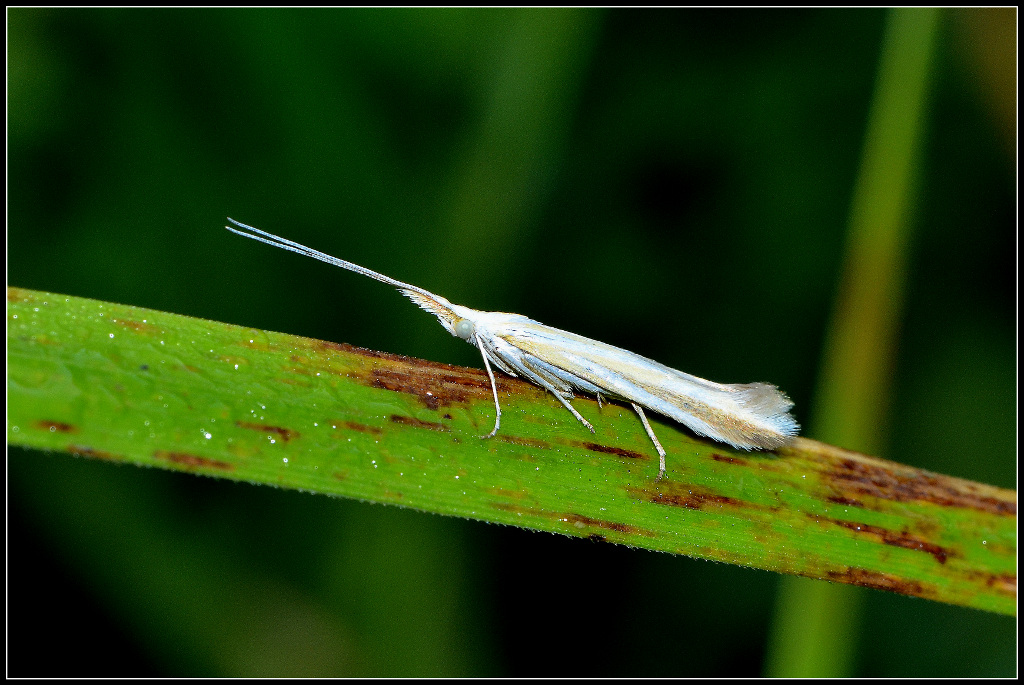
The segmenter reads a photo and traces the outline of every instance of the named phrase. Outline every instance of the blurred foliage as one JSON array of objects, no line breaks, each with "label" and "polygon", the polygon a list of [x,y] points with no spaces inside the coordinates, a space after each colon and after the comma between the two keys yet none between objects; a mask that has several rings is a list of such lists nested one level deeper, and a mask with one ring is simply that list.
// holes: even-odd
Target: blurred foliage
[{"label": "blurred foliage", "polygon": [[[229,215],[479,308],[519,312],[721,382],[768,380],[787,390],[805,422],[838,271],[879,54],[883,10],[148,10],[8,9],[8,282],[13,285],[126,303],[460,364],[479,365],[472,349],[441,331],[432,319],[381,284],[237,239],[220,228]],[[334,499],[9,448],[9,675],[754,675],[760,673],[777,575]],[[889,415],[878,438],[907,464],[1005,487],[1015,487],[1015,132],[1004,123],[1015,99],[1015,10],[960,10],[945,13],[929,107]],[[1016,664],[1015,621],[1005,617],[866,590],[855,674],[867,676],[1012,676]],[[732,332],[710,339],[692,333],[705,328]]]}]

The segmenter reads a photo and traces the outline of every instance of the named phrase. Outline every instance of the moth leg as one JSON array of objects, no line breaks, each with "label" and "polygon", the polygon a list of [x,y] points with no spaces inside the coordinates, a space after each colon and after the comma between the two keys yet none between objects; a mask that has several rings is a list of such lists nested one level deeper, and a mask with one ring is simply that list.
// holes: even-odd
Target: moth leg
[{"label": "moth leg", "polygon": [[653,431],[640,405],[633,401],[632,406],[638,414],[644,426],[647,433],[653,442],[659,454],[660,462],[660,468],[657,480],[661,480],[665,473],[666,469],[666,453]]},{"label": "moth leg", "polygon": [[539,376],[535,375],[531,379],[546,389],[554,395],[576,418],[579,421],[589,429],[591,433],[597,433],[592,425],[585,419],[578,412],[552,385]]},{"label": "moth leg", "polygon": [[488,358],[487,353],[485,352],[479,337],[475,337],[478,348],[481,352],[485,367],[491,382],[492,390],[494,398],[496,410],[496,420],[494,429],[488,434],[480,437],[483,439],[494,437],[499,430],[501,413],[496,386],[495,378],[491,369]]},{"label": "moth leg", "polygon": [[599,392],[595,394],[599,405],[599,409],[603,408],[602,400],[602,396]]}]

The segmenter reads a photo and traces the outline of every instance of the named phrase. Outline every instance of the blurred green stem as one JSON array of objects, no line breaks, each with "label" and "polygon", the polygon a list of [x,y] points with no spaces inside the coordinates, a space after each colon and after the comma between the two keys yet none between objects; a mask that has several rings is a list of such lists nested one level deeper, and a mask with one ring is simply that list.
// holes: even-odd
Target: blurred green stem
[{"label": "blurred green stem", "polygon": [[[937,9],[907,8],[890,10],[886,23],[876,89],[869,116],[862,161],[852,201],[848,242],[840,288],[827,335],[809,433],[825,441],[869,453],[881,453],[895,345],[902,305],[912,199],[925,113],[925,102],[939,16]],[[796,578],[782,579],[765,674],[786,677],[833,677],[850,675],[855,654],[862,593],[851,587],[816,583]]]},{"label": "blurred green stem", "polygon": [[448,297],[478,295],[481,283],[504,282],[516,260],[512,258],[522,233],[528,231],[545,177],[562,163],[568,124],[575,116],[579,92],[603,18],[602,10],[534,8],[509,12],[504,37],[481,86],[482,112],[475,131],[454,168],[441,222],[444,237],[438,242],[436,263],[443,263],[458,254],[467,256],[445,276]]}]

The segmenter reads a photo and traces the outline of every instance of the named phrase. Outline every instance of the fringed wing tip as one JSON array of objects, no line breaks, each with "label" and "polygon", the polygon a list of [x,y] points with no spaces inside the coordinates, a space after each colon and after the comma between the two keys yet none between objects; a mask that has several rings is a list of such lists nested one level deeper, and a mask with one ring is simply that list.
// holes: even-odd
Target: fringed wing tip
[{"label": "fringed wing tip", "polygon": [[767,383],[751,383],[732,386],[737,392],[736,401],[753,412],[766,416],[786,413],[793,406],[793,402],[775,386]]},{"label": "fringed wing tip", "polygon": [[800,427],[796,421],[789,413],[789,409],[793,406],[793,402],[775,386],[767,383],[752,383],[737,386],[738,393],[737,400],[743,407],[753,412],[762,418],[779,434],[778,438],[772,437],[764,447],[773,448],[781,446],[787,442],[788,438],[798,434]]}]

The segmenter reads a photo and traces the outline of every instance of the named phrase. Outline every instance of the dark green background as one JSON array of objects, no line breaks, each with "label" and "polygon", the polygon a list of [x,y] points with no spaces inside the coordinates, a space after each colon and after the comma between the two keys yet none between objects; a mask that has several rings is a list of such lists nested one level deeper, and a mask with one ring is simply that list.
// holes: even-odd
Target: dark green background
[{"label": "dark green background", "polygon": [[[722,382],[771,381],[788,392],[805,424],[837,278],[885,21],[882,10],[753,11],[293,10],[8,10],[8,283],[298,334],[475,367],[479,355],[384,285],[233,236],[221,228],[229,215],[481,309],[512,311],[644,354],[677,368]],[[634,675],[735,676],[760,674],[779,578],[769,573],[348,501],[13,449],[9,453],[8,663],[9,675]],[[1015,97],[1014,11],[944,13],[927,114],[890,416],[880,430],[890,459],[966,478],[1015,488]],[[865,590],[854,676],[1012,676],[1016,661],[1014,619]]]}]

